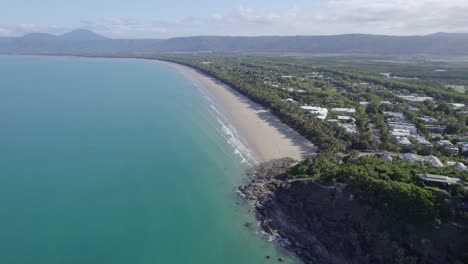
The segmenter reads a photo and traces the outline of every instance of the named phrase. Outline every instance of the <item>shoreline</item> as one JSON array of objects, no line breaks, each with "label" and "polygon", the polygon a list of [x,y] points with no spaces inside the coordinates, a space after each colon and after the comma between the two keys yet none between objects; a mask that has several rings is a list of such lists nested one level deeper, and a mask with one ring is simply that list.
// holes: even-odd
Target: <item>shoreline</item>
[{"label": "shoreline", "polygon": [[196,69],[185,65],[159,60],[156,61],[166,63],[179,69],[193,79],[201,84],[214,98],[218,105],[244,141],[249,149],[253,154],[258,163],[262,163],[271,160],[289,157],[295,160],[302,160],[317,153],[317,147],[281,121],[269,111],[246,97],[223,82]]}]

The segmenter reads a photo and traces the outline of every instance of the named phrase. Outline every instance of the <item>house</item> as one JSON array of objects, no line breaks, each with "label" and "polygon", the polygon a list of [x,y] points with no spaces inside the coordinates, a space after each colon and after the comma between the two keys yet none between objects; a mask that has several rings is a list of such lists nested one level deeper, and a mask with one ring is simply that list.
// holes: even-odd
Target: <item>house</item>
[{"label": "house", "polygon": [[309,106],[305,105],[307,106],[302,106],[300,107],[302,110],[310,115],[314,116],[319,119],[324,120],[326,119],[328,113],[328,109],[319,107]]},{"label": "house", "polygon": [[440,183],[449,185],[459,183],[460,181],[460,179],[441,175],[427,174],[420,174],[419,177],[422,181],[433,183],[440,184]]},{"label": "house", "polygon": [[292,103],[297,103],[297,101],[292,98],[287,98],[285,101]]}]

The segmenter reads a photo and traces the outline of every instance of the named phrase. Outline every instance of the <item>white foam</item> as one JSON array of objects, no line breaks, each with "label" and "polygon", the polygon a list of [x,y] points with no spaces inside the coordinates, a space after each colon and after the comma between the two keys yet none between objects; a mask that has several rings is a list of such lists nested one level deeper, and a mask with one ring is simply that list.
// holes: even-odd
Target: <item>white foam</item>
[{"label": "white foam", "polygon": [[226,140],[229,145],[234,148],[234,154],[238,155],[241,159],[241,163],[251,166],[258,164],[258,163],[251,153],[249,149],[244,145],[237,135],[237,133],[234,128],[231,127],[231,129],[226,126],[219,118],[216,118],[221,127],[221,132],[223,136]]},{"label": "white foam", "polygon": [[204,99],[210,102],[210,106],[211,110],[209,112],[216,120],[218,124],[213,124],[216,128],[216,129],[223,137],[226,141],[233,149],[233,153],[239,157],[241,164],[245,164],[252,167],[258,164],[257,160],[255,159],[250,150],[243,142],[243,140],[238,134],[236,129],[231,125],[226,117],[216,106],[216,104],[204,88],[194,81],[193,83],[197,88],[203,95]]}]

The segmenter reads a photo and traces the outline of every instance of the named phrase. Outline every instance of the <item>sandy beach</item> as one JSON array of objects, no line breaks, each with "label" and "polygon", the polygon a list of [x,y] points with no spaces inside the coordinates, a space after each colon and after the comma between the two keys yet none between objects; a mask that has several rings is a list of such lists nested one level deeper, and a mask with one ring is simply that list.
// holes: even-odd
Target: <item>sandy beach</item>
[{"label": "sandy beach", "polygon": [[215,79],[194,69],[184,66],[178,65],[183,71],[202,84],[211,92],[223,109],[228,118],[241,135],[247,142],[257,161],[262,162],[279,158],[290,157],[297,160],[301,160],[316,153],[317,149],[312,143],[284,124],[276,117],[268,111],[259,105],[253,102],[230,87]]}]

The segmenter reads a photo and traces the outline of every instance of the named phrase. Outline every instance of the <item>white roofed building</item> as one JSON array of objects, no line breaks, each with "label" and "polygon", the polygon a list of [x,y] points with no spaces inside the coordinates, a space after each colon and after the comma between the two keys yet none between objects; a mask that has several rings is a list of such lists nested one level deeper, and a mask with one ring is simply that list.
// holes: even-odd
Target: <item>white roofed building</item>
[{"label": "white roofed building", "polygon": [[305,105],[307,106],[301,106],[300,108],[305,112],[319,119],[324,120],[325,120],[328,114],[328,109],[326,108],[310,106]]},{"label": "white roofed building", "polygon": [[331,109],[333,112],[346,113],[356,113],[356,110],[353,108],[333,108]]}]

